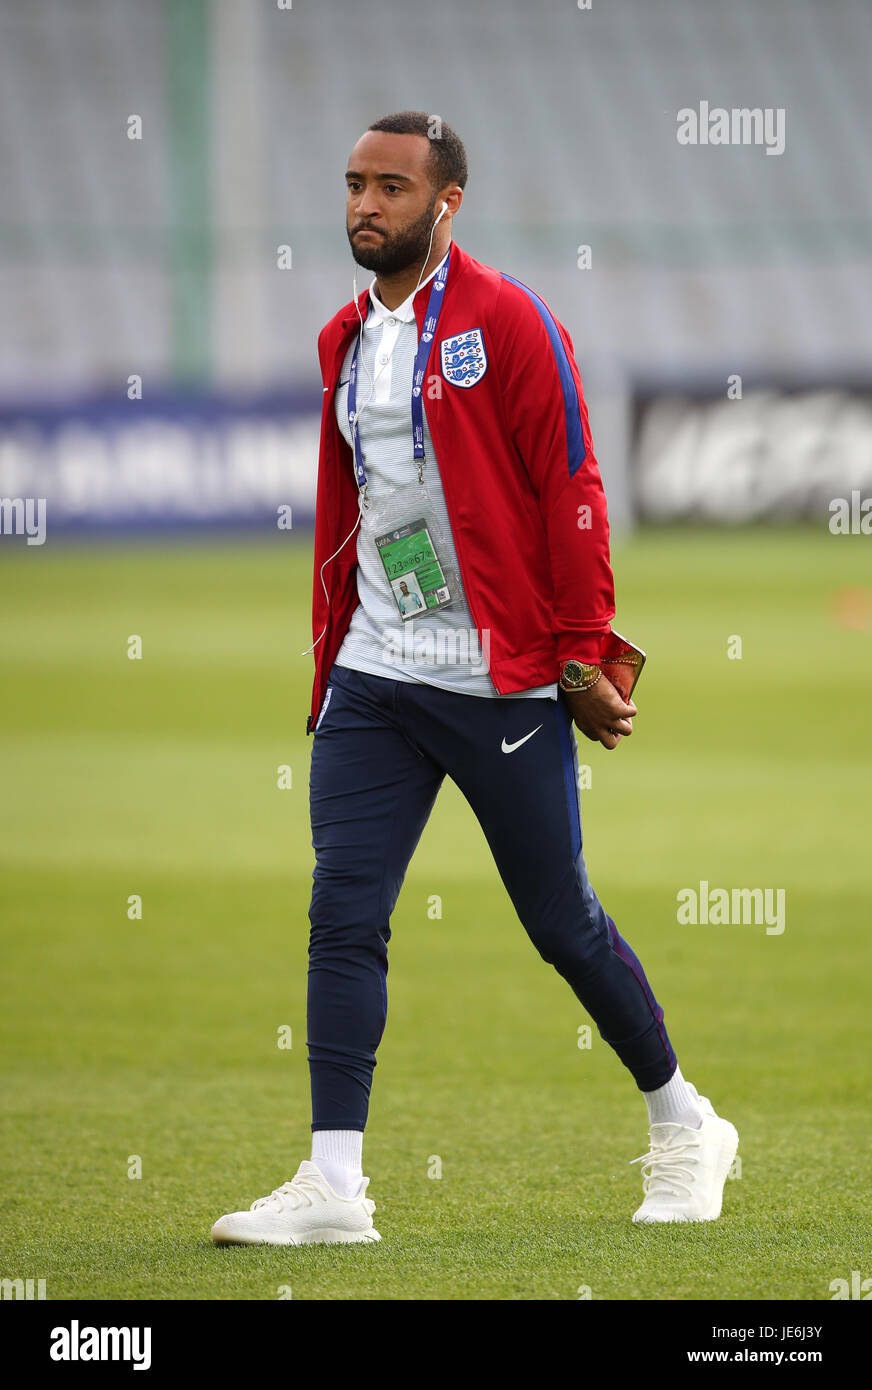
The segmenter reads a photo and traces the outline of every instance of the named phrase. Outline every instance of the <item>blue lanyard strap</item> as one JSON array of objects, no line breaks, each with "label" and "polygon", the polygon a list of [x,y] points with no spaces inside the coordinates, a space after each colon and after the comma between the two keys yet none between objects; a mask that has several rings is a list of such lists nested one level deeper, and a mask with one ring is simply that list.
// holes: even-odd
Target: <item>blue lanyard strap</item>
[{"label": "blue lanyard strap", "polygon": [[[450,263],[450,249],[434,278],[427,306],[423,329],[418,344],[414,363],[411,398],[411,410],[414,456],[419,465],[419,480],[424,456],[424,423],[422,394],[424,377],[444,298],[443,294]],[[367,482],[359,436],[359,423],[357,417],[357,369],[361,335],[358,333],[350,369],[347,399],[348,422],[353,442],[355,471],[358,487],[364,489]]]}]

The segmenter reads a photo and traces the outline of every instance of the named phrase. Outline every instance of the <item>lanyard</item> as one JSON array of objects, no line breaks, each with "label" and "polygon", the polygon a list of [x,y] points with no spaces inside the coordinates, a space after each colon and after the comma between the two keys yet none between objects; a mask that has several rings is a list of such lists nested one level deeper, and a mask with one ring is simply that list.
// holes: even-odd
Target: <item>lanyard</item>
[{"label": "lanyard", "polygon": [[[423,481],[424,435],[422,388],[426,367],[444,299],[443,293],[450,263],[450,249],[435,276],[428,301],[423,330],[419,340],[414,363],[411,398],[411,410],[414,456],[418,464],[419,483]],[[347,399],[348,422],[353,441],[355,472],[359,489],[365,490],[367,481],[360,442],[356,407],[357,369],[361,335],[358,335],[350,368]]]}]

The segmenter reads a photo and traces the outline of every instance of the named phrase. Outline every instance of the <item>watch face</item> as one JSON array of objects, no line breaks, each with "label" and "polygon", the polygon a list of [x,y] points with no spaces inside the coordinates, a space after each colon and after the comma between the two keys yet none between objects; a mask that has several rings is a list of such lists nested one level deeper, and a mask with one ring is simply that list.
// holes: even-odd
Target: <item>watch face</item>
[{"label": "watch face", "polygon": [[562,676],[563,681],[568,685],[576,685],[584,683],[585,677],[584,667],[578,662],[573,660],[568,660],[564,666]]}]

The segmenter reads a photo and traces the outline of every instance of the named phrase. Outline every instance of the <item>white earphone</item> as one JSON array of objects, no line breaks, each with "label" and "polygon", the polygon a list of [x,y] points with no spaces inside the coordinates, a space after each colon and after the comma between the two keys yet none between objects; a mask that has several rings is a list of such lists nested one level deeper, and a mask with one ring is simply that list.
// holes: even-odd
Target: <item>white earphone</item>
[{"label": "white earphone", "polygon": [[[323,577],[323,571],[326,565],[336,557],[357,529],[362,519],[362,513],[359,493],[358,500],[359,514],[355,525],[335,552],[320,567],[319,577],[329,606],[329,595]],[[429,259],[435,228],[448,210],[447,202],[443,201],[438,215],[433,224],[426,257],[414,293],[417,293],[424,271]],[[356,263],[353,278],[353,296],[360,323],[358,342],[362,340],[364,321],[358,302]],[[370,393],[363,405],[356,411],[357,419],[371,399],[374,389],[374,380],[370,377]],[[323,637],[327,627],[327,623],[313,644],[303,655],[311,653]]]}]

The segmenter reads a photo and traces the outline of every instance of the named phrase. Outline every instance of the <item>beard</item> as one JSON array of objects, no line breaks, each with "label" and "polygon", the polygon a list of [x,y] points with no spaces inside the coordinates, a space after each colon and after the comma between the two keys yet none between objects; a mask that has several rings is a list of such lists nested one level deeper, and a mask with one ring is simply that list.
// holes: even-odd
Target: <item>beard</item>
[{"label": "beard", "polygon": [[[416,221],[399,231],[379,234],[376,240],[355,245],[352,231],[347,228],[347,234],[354,258],[361,267],[379,274],[392,275],[424,263],[428,251],[435,213],[435,194],[430,205]],[[362,229],[356,226],[355,231]]]}]

